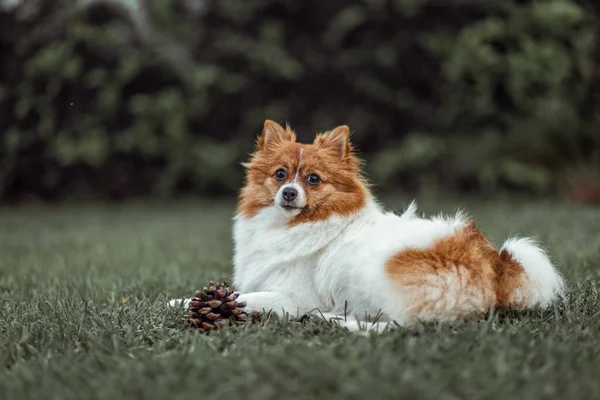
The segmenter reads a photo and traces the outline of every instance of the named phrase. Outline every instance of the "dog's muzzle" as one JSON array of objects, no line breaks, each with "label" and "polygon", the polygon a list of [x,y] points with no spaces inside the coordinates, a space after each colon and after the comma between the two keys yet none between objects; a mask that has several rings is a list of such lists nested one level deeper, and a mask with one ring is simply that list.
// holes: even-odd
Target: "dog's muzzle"
[{"label": "dog's muzzle", "polygon": [[299,185],[295,183],[291,183],[282,186],[279,190],[276,197],[276,204],[284,210],[292,212],[295,211],[300,211],[305,205],[305,196],[303,188]]}]

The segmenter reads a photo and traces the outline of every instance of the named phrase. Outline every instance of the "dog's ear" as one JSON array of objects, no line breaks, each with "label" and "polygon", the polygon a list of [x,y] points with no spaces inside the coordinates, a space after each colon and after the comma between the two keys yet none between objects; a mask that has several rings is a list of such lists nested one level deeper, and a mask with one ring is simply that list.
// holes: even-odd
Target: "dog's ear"
[{"label": "dog's ear", "polygon": [[350,133],[348,126],[343,125],[338,127],[327,133],[319,135],[314,139],[314,144],[321,148],[326,148],[336,152],[336,154],[342,159],[346,159],[351,152]]},{"label": "dog's ear", "polygon": [[285,142],[296,142],[296,136],[287,123],[285,130],[282,126],[275,122],[270,120],[265,120],[262,134],[258,136],[257,145],[258,149],[263,151]]}]

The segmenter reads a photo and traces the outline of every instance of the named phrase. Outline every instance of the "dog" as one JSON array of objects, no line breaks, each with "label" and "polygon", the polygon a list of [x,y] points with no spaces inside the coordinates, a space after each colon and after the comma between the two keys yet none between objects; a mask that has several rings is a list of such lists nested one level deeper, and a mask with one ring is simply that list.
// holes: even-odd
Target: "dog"
[{"label": "dog", "polygon": [[[521,310],[549,306],[564,294],[565,282],[544,251],[532,238],[510,238],[498,252],[465,213],[427,218],[419,215],[414,201],[402,214],[386,212],[370,191],[355,154],[348,126],[340,126],[324,134],[318,134],[311,144],[300,144],[288,124],[286,128],[268,119],[256,142],[256,149],[248,163],[243,164],[246,169],[246,183],[239,195],[238,208],[234,221],[234,286],[250,311],[268,311],[298,315],[313,313],[352,330],[384,330],[392,325],[409,327],[421,322],[448,322],[482,317],[492,309]],[[170,303],[176,307],[180,302],[175,300]]]}]

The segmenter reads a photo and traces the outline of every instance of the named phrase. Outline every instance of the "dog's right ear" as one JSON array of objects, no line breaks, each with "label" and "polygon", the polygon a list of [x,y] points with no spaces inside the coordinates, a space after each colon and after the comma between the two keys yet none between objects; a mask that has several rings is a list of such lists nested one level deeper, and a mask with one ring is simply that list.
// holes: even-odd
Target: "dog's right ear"
[{"label": "dog's right ear", "polygon": [[267,119],[264,124],[263,131],[257,140],[257,148],[261,151],[265,151],[285,142],[296,142],[296,136],[288,124],[285,129],[282,126],[275,122]]}]

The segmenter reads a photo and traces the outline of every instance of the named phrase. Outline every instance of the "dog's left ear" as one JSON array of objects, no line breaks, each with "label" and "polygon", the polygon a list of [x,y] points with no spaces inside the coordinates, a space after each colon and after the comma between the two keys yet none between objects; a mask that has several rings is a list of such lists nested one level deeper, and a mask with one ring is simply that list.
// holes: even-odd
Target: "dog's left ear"
[{"label": "dog's left ear", "polygon": [[351,148],[349,126],[343,125],[338,127],[327,133],[319,135],[314,139],[314,144],[321,148],[326,148],[334,150],[338,154],[341,159],[345,159],[350,154]]}]

